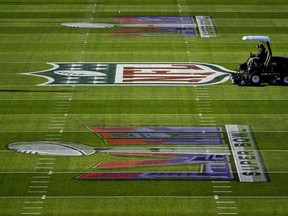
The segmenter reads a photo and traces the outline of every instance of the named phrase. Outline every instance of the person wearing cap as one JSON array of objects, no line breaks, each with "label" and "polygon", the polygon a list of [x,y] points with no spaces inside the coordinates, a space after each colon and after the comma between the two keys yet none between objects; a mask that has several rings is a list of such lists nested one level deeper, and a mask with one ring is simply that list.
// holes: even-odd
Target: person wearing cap
[{"label": "person wearing cap", "polygon": [[258,50],[258,52],[256,54],[250,53],[250,57],[251,57],[250,61],[248,62],[248,66],[253,67],[258,66],[264,63],[266,58],[266,50],[264,45],[262,44],[257,44],[256,46]]}]

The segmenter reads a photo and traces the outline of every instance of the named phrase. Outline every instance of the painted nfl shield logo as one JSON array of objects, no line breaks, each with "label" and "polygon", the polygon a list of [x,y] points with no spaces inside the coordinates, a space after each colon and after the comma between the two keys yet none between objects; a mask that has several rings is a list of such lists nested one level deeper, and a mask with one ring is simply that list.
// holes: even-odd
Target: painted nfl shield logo
[{"label": "painted nfl shield logo", "polygon": [[30,75],[43,77],[47,79],[47,82],[38,85],[41,86],[62,86],[77,85],[82,86],[105,85],[190,85],[194,86],[203,85],[209,85],[222,83],[228,80],[230,71],[223,67],[217,65],[205,63],[92,63],[71,63],[47,63],[53,66],[51,69],[36,72],[24,73],[26,75]]}]

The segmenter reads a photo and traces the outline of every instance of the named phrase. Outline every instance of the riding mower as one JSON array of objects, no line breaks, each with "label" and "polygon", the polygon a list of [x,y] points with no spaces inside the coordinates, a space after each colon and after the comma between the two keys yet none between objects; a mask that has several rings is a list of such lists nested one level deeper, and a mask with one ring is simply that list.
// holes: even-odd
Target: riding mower
[{"label": "riding mower", "polygon": [[232,83],[237,84],[241,86],[252,85],[256,86],[262,84],[260,83],[279,84],[288,85],[288,57],[272,56],[272,51],[270,45],[270,38],[267,36],[244,36],[242,39],[246,41],[260,41],[265,46],[267,50],[265,54],[266,56],[264,60],[255,64],[250,64],[252,56],[251,52],[246,62],[239,65],[239,69],[235,72],[231,73],[230,76]]}]

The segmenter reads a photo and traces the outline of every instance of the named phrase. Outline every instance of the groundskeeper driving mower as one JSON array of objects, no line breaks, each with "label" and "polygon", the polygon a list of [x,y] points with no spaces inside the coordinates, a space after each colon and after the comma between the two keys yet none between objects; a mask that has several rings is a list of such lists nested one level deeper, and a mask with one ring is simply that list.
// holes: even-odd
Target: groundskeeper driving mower
[{"label": "groundskeeper driving mower", "polygon": [[260,83],[279,84],[288,85],[288,57],[274,56],[272,55],[272,51],[270,45],[270,38],[267,36],[244,36],[242,39],[246,41],[258,41],[262,42],[256,46],[260,49],[263,48],[263,53],[261,54],[261,58],[254,54],[250,53],[249,57],[245,63],[239,65],[238,71],[231,73],[230,77],[232,81],[232,83],[237,84],[242,86],[251,85],[256,86],[262,84]]}]

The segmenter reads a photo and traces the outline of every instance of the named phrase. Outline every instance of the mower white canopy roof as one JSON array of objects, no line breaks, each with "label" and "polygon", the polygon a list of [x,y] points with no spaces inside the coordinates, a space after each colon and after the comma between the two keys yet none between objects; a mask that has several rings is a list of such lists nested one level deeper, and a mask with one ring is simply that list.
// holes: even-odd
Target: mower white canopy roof
[{"label": "mower white canopy roof", "polygon": [[270,42],[270,38],[267,36],[245,36],[241,39],[245,40],[260,41],[265,43]]}]

